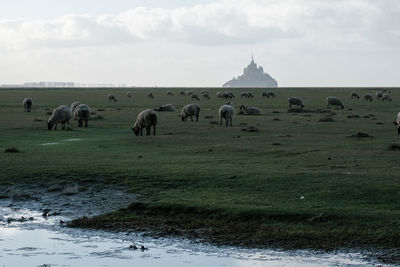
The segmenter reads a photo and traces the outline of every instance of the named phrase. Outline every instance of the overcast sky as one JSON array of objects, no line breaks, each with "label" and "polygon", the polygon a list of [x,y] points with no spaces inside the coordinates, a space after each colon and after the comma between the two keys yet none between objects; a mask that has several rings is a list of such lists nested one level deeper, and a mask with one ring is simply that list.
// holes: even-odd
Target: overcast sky
[{"label": "overcast sky", "polygon": [[20,83],[30,81],[71,81],[81,83],[110,83],[143,86],[220,86],[234,76],[240,75],[254,53],[256,62],[282,86],[400,86],[399,68],[400,56],[400,1],[395,0],[190,0],[24,0],[0,0],[0,84]]}]

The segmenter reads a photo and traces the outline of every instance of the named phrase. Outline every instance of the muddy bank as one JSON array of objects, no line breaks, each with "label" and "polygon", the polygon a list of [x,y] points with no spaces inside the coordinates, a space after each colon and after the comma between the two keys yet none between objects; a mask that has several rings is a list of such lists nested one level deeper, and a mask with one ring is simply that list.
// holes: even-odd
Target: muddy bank
[{"label": "muddy bank", "polygon": [[[265,216],[254,214],[232,214],[219,210],[202,210],[184,207],[156,207],[143,203],[133,203],[128,207],[114,212],[92,217],[93,218],[84,217],[71,221],[68,226],[75,227],[101,229],[117,231],[136,231],[143,232],[156,237],[176,236],[194,239],[200,242],[208,242],[218,245],[231,245],[245,247],[296,249],[313,249],[329,251],[340,249],[354,249],[374,251],[373,256],[387,263],[400,263],[400,237],[392,235],[382,236],[380,229],[367,229],[369,224],[361,225],[352,224],[346,217],[336,218],[332,216],[320,214],[312,216],[298,215],[273,215]],[[368,235],[364,232],[368,230]]]}]

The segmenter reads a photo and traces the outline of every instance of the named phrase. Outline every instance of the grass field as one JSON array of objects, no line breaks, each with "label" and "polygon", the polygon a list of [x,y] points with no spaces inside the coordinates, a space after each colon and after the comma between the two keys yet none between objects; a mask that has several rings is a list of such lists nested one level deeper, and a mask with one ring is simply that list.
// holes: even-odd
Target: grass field
[{"label": "grass field", "polygon": [[[75,225],[90,227],[132,228],[141,230],[152,229],[166,233],[202,237],[215,242],[251,245],[279,245],[301,247],[378,246],[400,248],[400,151],[390,151],[389,145],[400,140],[393,122],[400,109],[400,90],[392,89],[392,103],[350,99],[351,88],[278,88],[273,90],[277,98],[261,98],[262,89],[246,89],[256,96],[252,99],[240,99],[240,89],[230,89],[236,96],[234,103],[238,114],[240,104],[260,107],[262,116],[249,116],[235,115],[232,127],[221,127],[211,121],[218,121],[218,108],[227,101],[214,97],[218,88],[207,88],[213,98],[199,101],[201,109],[199,122],[182,122],[178,116],[183,105],[191,102],[189,96],[179,96],[180,89],[168,88],[176,95],[167,97],[165,88],[132,88],[133,99],[126,98],[127,89],[13,90],[0,90],[0,150],[16,147],[21,153],[2,153],[0,180],[4,187],[20,182],[33,185],[58,183],[99,184],[103,186],[124,185],[128,191],[139,195],[140,202],[118,211],[88,220],[76,220]],[[74,101],[88,104],[96,114],[104,118],[89,121],[89,128],[78,128],[76,122],[72,120],[71,131],[47,131],[47,112],[62,104],[70,105]],[[154,108],[167,103],[176,104],[177,112],[159,112],[158,135],[137,137],[130,130],[139,112],[146,108]],[[327,109],[325,97],[333,95],[342,98],[345,110],[332,109],[333,122],[319,122],[330,113],[314,112]],[[291,96],[298,96],[303,99],[307,112],[289,113],[287,99]],[[22,103],[23,97],[32,97],[33,108],[31,113],[24,113]],[[372,138],[358,138],[350,137],[359,131],[368,133]],[[106,93],[115,93],[118,103],[108,103]],[[377,89],[356,89],[360,95],[369,92],[374,94]],[[151,90],[156,99],[146,99],[145,94]],[[184,88],[200,94],[201,88]],[[252,125],[259,131],[242,131]],[[361,118],[347,118],[357,114]]]}]

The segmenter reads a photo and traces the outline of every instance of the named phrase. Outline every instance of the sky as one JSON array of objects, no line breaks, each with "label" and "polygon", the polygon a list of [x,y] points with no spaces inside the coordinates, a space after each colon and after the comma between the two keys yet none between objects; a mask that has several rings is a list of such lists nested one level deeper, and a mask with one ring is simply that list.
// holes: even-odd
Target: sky
[{"label": "sky", "polygon": [[253,54],[256,63],[263,66],[264,70],[277,80],[280,86],[400,86],[399,66],[400,56],[400,1],[394,0],[167,0],[0,0],[0,84],[19,84],[25,82],[52,81],[69,81],[79,83],[109,83],[139,86],[220,86],[225,82],[241,74]]}]

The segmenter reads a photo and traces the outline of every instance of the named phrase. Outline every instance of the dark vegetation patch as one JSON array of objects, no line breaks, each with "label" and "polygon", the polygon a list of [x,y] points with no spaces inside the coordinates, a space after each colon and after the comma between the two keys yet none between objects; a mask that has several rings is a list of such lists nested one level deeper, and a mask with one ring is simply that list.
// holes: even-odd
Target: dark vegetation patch
[{"label": "dark vegetation patch", "polygon": [[105,111],[105,109],[100,109],[102,108],[98,109],[96,110],[98,111]]},{"label": "dark vegetation patch", "polygon": [[53,112],[49,111],[44,114],[46,115],[52,115],[52,113]]},{"label": "dark vegetation patch", "polygon": [[290,108],[288,111],[288,113],[331,113],[332,115],[336,115],[335,113],[328,109],[308,109],[294,108]]},{"label": "dark vegetation patch", "polygon": [[334,122],[333,118],[326,116],[328,117],[323,117],[318,120],[320,122]]},{"label": "dark vegetation patch", "polygon": [[278,142],[275,142],[271,144],[274,146],[281,146],[282,144]]},{"label": "dark vegetation patch", "polygon": [[392,143],[389,147],[390,150],[397,150],[395,151],[400,150],[400,144],[398,143]]},{"label": "dark vegetation patch", "polygon": [[21,151],[19,150],[15,147],[10,147],[12,148],[7,148],[3,151],[6,153],[18,153]]},{"label": "dark vegetation patch", "polygon": [[240,131],[253,132],[257,132],[260,130],[256,127],[254,126],[249,126],[245,128],[240,129],[242,130]]},{"label": "dark vegetation patch", "polygon": [[358,139],[369,138],[373,138],[373,136],[368,134],[368,133],[358,131],[356,134],[350,135],[348,137],[356,138]]},{"label": "dark vegetation patch", "polygon": [[207,115],[203,118],[208,119],[213,119],[213,116],[211,115]]},{"label": "dark vegetation patch", "polygon": [[34,118],[33,121],[38,122],[42,122],[43,120],[42,119]]},{"label": "dark vegetation patch", "polygon": [[210,121],[210,124],[217,125],[215,124],[220,124],[218,123],[220,122],[214,120]]},{"label": "dark vegetation patch", "polygon": [[348,118],[360,118],[360,115],[354,114],[350,115],[345,116]]},{"label": "dark vegetation patch", "polygon": [[282,121],[278,118],[273,118],[273,121]]},{"label": "dark vegetation patch", "polygon": [[275,110],[271,112],[276,114],[277,113],[281,113],[279,111]]},{"label": "dark vegetation patch", "polygon": [[102,120],[105,118],[103,116],[99,115],[91,115],[90,117],[89,115],[89,120]]}]

